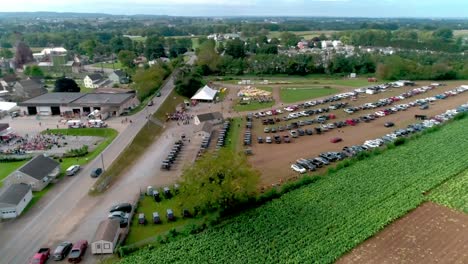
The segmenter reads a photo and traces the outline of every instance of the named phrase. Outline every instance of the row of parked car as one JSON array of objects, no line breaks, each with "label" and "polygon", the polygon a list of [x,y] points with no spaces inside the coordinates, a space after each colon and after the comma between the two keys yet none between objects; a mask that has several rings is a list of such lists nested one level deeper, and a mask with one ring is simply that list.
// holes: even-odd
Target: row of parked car
[{"label": "row of parked car", "polygon": [[218,137],[216,146],[216,150],[218,150],[225,145],[225,143],[226,137],[230,127],[230,123],[229,121],[225,121],[223,124],[223,127],[220,129]]},{"label": "row of parked car", "polygon": [[340,152],[325,152],[316,157],[306,159],[304,158],[298,159],[295,163],[291,164],[291,169],[299,173],[304,173],[308,171],[313,171],[321,167],[328,165],[333,162],[345,159],[345,158],[354,156],[361,152],[377,148],[394,141],[398,138],[407,136],[442,123],[453,118],[457,114],[461,112],[468,112],[468,104],[464,104],[456,109],[447,110],[445,113],[438,115],[432,118],[419,123],[410,124],[404,129],[398,129],[379,138],[367,140],[361,145],[349,146],[345,146]]},{"label": "row of parked car", "polygon": [[162,161],[161,169],[170,170],[173,164],[177,158],[184,144],[182,140],[179,140],[175,142],[171,150],[166,159]]},{"label": "row of parked car", "polygon": [[[430,86],[425,86],[418,88],[413,89],[409,91],[396,96],[385,98],[380,99],[376,102],[370,103],[366,103],[359,106],[351,107],[344,108],[344,112],[351,114],[363,110],[372,109],[386,106],[391,105],[396,102],[430,91],[437,87],[436,85],[428,85]],[[410,106],[407,104],[399,104],[394,107],[396,109],[405,110]]]},{"label": "row of parked car", "polygon": [[45,264],[52,255],[53,260],[58,261],[65,260],[68,256],[68,263],[78,263],[82,261],[82,259],[86,252],[88,245],[88,240],[80,240],[73,244],[68,241],[61,242],[54,250],[51,255],[51,248],[40,248],[35,254],[31,260],[29,264]]}]

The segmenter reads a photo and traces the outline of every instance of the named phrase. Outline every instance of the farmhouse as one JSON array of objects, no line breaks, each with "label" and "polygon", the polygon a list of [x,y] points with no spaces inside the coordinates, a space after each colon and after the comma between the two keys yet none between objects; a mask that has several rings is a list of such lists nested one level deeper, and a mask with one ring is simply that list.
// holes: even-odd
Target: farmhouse
[{"label": "farmhouse", "polygon": [[4,181],[6,185],[9,185],[22,183],[31,186],[33,191],[40,191],[43,189],[53,180],[60,174],[60,164],[56,161],[50,158],[43,155],[38,155],[18,169],[18,170],[9,175]]},{"label": "farmhouse", "polygon": [[100,222],[96,232],[92,243],[91,244],[91,248],[92,254],[113,254],[116,245],[118,241],[120,232],[119,227],[120,227],[120,223],[118,219],[108,219]]},{"label": "farmhouse", "polygon": [[218,91],[209,87],[210,86],[205,85],[205,86],[199,89],[191,99],[192,101],[203,102],[213,102],[213,101],[216,97]]},{"label": "farmhouse", "polygon": [[199,125],[204,122],[208,122],[212,124],[213,125],[221,124],[223,121],[223,117],[221,113],[219,112],[215,112],[211,113],[207,113],[198,115],[195,116],[194,121],[195,125]]},{"label": "farmhouse", "polygon": [[9,219],[18,217],[29,203],[32,199],[32,195],[31,186],[24,184],[13,184],[8,186],[6,190],[0,195],[0,219]]},{"label": "farmhouse", "polygon": [[134,93],[48,93],[17,104],[26,115],[80,115],[85,113],[89,113],[95,110],[99,110],[104,114],[111,116],[118,116],[124,112],[128,108],[135,106],[139,103]]},{"label": "farmhouse", "polygon": [[84,81],[84,86],[87,88],[93,89],[102,87],[110,85],[112,82],[109,80],[108,80],[98,73],[93,73],[95,74],[90,74],[85,76]]}]

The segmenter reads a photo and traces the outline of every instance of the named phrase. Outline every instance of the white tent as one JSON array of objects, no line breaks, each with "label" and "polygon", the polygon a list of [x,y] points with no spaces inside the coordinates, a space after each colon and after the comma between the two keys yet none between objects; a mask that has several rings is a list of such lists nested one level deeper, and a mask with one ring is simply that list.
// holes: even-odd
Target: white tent
[{"label": "white tent", "polygon": [[205,86],[199,89],[196,93],[191,99],[193,100],[202,101],[212,101],[215,99],[217,92],[217,90],[215,90],[206,85]]}]

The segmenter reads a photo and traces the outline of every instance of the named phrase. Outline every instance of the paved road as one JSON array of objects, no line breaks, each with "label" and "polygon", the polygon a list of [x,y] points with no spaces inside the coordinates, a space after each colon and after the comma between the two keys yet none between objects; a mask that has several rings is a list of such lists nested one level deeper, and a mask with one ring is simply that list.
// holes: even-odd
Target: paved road
[{"label": "paved road", "polygon": [[[156,160],[160,160],[174,140],[173,138],[166,138],[166,134],[172,137],[176,128],[169,128],[158,141],[154,143],[146,153],[138,159],[125,175],[103,195],[96,197],[90,197],[87,193],[95,180],[89,177],[92,168],[101,167],[101,157],[97,158],[84,167],[80,173],[72,178],[66,178],[61,181],[26,214],[15,221],[0,223],[0,263],[27,263],[29,259],[38,248],[43,245],[53,247],[58,241],[69,240],[73,242],[79,239],[92,239],[98,223],[106,218],[106,210],[117,201],[128,201],[134,198],[140,187],[154,181],[153,177],[159,169]],[[137,114],[131,117],[132,123],[102,152],[105,168],[107,168],[118,156],[145,124],[147,115],[156,111],[174,88],[172,76],[161,90],[162,97],[154,97],[154,106],[148,107]],[[96,263],[96,258],[87,256],[85,263]],[[162,184],[175,180],[168,178],[162,178],[157,182]],[[193,63],[194,57],[188,62]]]}]

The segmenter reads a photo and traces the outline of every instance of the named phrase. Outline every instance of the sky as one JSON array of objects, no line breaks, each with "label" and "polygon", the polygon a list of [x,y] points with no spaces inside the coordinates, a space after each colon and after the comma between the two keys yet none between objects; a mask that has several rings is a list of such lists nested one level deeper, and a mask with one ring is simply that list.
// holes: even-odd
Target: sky
[{"label": "sky", "polygon": [[181,16],[316,16],[357,17],[445,17],[468,18],[468,0],[342,0],[2,0],[0,12],[23,12],[44,11],[67,12],[102,13],[125,15],[143,14]]}]

